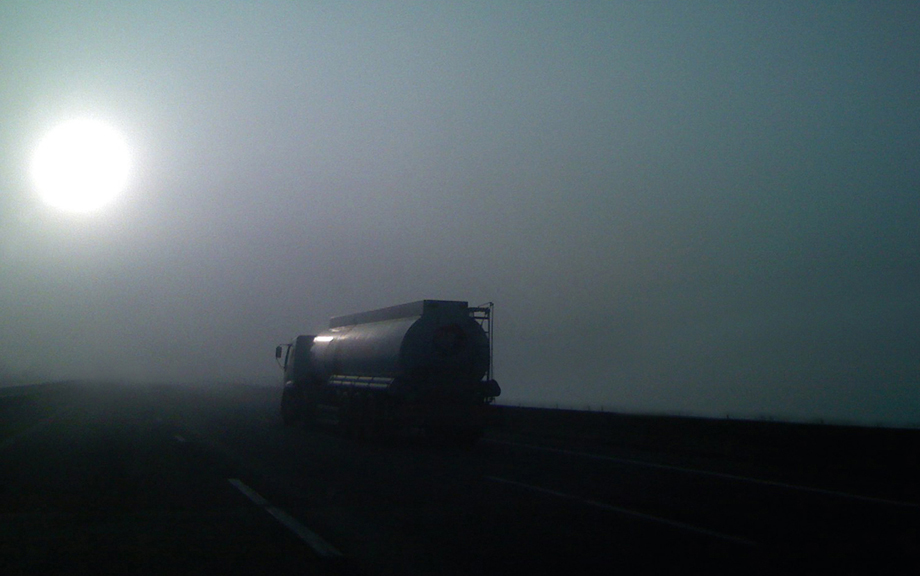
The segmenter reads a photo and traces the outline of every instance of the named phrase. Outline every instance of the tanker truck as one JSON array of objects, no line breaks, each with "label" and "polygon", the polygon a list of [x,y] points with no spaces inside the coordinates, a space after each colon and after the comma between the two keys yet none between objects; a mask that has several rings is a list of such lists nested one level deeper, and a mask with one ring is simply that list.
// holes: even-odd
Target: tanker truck
[{"label": "tanker truck", "polygon": [[280,414],[285,424],[333,424],[350,436],[367,438],[388,436],[404,430],[420,430],[432,439],[469,443],[477,441],[490,417],[489,406],[500,393],[500,388],[492,376],[492,330],[493,304],[472,308],[464,301],[423,300],[391,307],[331,318],[328,329],[315,335],[299,335],[291,343],[276,347],[276,359],[284,372]]}]

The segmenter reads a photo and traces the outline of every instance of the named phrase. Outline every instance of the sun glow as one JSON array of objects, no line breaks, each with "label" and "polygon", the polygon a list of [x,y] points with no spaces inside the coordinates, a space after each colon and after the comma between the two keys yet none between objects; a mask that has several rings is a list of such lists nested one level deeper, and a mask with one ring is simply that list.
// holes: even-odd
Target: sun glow
[{"label": "sun glow", "polygon": [[124,188],[127,182],[130,160],[127,146],[118,132],[102,122],[86,119],[78,119],[64,123],[47,134],[36,149],[31,168],[34,181],[40,196],[47,205],[73,212],[89,212],[100,208],[112,201]]}]

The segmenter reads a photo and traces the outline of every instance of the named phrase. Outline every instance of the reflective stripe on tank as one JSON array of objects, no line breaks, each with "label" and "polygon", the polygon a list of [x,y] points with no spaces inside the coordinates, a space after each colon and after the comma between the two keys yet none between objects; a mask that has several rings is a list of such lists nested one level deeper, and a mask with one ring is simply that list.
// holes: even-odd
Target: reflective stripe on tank
[{"label": "reflective stripe on tank", "polygon": [[389,387],[394,381],[394,377],[370,376],[338,375],[331,375],[328,381],[329,384],[335,386],[347,386],[367,388],[379,388],[384,389]]}]

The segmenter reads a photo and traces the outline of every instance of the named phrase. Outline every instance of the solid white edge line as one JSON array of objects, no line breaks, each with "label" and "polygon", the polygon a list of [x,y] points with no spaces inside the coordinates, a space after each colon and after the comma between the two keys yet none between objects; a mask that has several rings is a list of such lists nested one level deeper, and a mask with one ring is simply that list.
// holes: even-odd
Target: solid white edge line
[{"label": "solid white edge line", "polygon": [[612,512],[664,525],[747,546],[758,546],[757,542],[742,537],[722,533],[705,528],[682,522],[652,515],[564,493],[512,480],[490,476],[485,476],[485,480],[512,485],[565,499],[572,500],[587,505]]},{"label": "solid white edge line", "polygon": [[551,452],[592,459],[616,462],[646,467],[678,471],[693,474],[702,475],[771,486],[792,490],[817,493],[830,496],[894,506],[913,508],[920,508],[920,504],[909,502],[853,494],[837,491],[790,484],[776,481],[760,479],[725,473],[654,463],[631,459],[599,455],[554,448],[490,439],[483,439],[483,441],[498,444],[523,447],[531,450]]},{"label": "solid white edge line", "polygon": [[310,529],[282,510],[274,506],[240,480],[233,477],[227,481],[254,503],[263,509],[290,530],[308,545],[319,556],[325,558],[337,558],[342,557],[342,553]]}]

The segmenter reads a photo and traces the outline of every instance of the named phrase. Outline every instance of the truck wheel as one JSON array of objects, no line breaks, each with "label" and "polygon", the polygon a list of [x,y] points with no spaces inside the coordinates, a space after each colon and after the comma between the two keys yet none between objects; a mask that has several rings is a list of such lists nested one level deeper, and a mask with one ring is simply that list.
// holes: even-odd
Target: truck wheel
[{"label": "truck wheel", "polygon": [[341,398],[339,402],[337,418],[337,427],[339,434],[347,438],[352,438],[355,434],[355,410],[354,401],[351,396],[347,395]]},{"label": "truck wheel", "polygon": [[289,388],[285,388],[282,394],[281,405],[281,413],[282,421],[285,426],[290,426],[295,424],[302,419],[302,403],[294,389]]},{"label": "truck wheel", "polygon": [[304,427],[309,428],[315,426],[317,422],[317,406],[316,402],[309,402],[309,400],[305,400],[303,406],[302,412],[301,413],[302,417],[301,419]]},{"label": "truck wheel", "polygon": [[437,445],[448,447],[467,448],[472,448],[479,440],[483,434],[483,429],[474,427],[436,426],[428,426],[425,430],[428,438]]},{"label": "truck wheel", "polygon": [[355,397],[353,415],[355,419],[354,425],[356,438],[362,441],[369,442],[374,440],[377,434],[377,416],[378,408],[374,398],[369,392],[363,392]]}]

